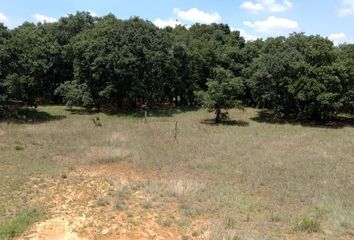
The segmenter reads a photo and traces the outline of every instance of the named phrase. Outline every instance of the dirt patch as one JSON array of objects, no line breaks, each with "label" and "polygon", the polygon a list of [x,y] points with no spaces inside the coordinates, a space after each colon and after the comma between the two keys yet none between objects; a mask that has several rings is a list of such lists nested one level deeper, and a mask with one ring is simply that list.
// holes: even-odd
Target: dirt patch
[{"label": "dirt patch", "polygon": [[84,240],[87,238],[80,238],[74,231],[73,233],[73,229],[70,225],[68,220],[61,219],[59,218],[54,218],[56,219],[51,219],[41,223],[37,224],[31,231],[24,239],[43,240],[51,239],[52,240]]},{"label": "dirt patch", "polygon": [[148,180],[157,179],[162,177],[161,173],[155,171],[144,169],[138,169],[127,162],[123,161],[115,164],[103,164],[91,166],[85,166],[80,168],[79,171],[88,175],[97,177],[98,176],[109,178],[116,178],[124,182],[130,182],[135,181]]},{"label": "dirt patch", "polygon": [[144,174],[125,163],[123,164],[100,165],[83,168],[62,178],[54,179],[47,178],[33,179],[25,185],[31,185],[35,190],[32,195],[31,203],[44,206],[48,211],[49,219],[35,224],[19,239],[33,239],[37,240],[48,239],[80,240],[105,239],[179,239],[183,236],[191,236],[196,226],[191,220],[187,227],[184,223],[185,219],[181,216],[176,199],[168,198],[151,197],[139,181],[144,177],[153,177]]}]

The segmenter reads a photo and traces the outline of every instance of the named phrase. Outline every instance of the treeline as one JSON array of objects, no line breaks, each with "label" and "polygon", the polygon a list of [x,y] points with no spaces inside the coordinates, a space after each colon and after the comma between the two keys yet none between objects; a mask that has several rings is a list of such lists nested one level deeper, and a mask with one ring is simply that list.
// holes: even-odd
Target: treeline
[{"label": "treeline", "polygon": [[11,31],[0,23],[0,106],[15,102],[21,102],[29,105],[44,104],[67,104],[99,109],[103,107],[120,108],[169,104],[180,106],[193,106],[201,103],[211,109],[218,109],[231,106],[235,103],[274,110],[278,115],[290,115],[299,118],[321,119],[341,113],[354,113],[354,45],[343,45],[336,48],[331,41],[320,36],[306,36],[301,33],[288,36],[246,42],[238,31],[233,31],[225,24],[196,24],[188,28],[181,26],[174,28],[159,29],[151,22],[135,17],[128,20],[121,20],[110,14],[101,18],[93,17],[86,11],[67,16],[54,23],[34,24],[26,22]]}]

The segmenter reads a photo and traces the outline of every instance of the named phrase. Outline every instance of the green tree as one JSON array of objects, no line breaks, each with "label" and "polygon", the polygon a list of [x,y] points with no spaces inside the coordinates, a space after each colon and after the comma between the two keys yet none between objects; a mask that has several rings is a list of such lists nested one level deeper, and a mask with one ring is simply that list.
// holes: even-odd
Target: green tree
[{"label": "green tree", "polygon": [[337,47],[337,60],[335,66],[337,71],[333,73],[339,77],[341,86],[342,86],[342,91],[340,95],[341,97],[341,112],[354,114],[354,67],[353,69],[354,63],[354,44],[347,44]]},{"label": "green tree", "polygon": [[241,78],[236,78],[231,71],[230,71],[220,67],[213,69],[213,78],[207,80],[207,87],[208,87],[206,91],[199,91],[195,93],[200,102],[202,106],[210,111],[215,111],[216,116],[215,118],[215,122],[218,123],[222,120],[223,112],[222,114],[222,109],[233,108],[242,108],[242,102],[239,100],[243,93],[244,87]]},{"label": "green tree", "polygon": [[4,83],[4,79],[7,75],[8,71],[9,59],[5,51],[4,47],[6,43],[6,40],[9,38],[10,34],[8,29],[1,23],[0,24],[0,105],[2,104],[6,97],[7,90],[6,89]]},{"label": "green tree", "polygon": [[7,99],[19,100],[29,104],[34,104],[35,102],[39,102],[43,103],[52,96],[56,87],[52,85],[53,64],[58,56],[59,54],[59,48],[54,39],[49,36],[44,30],[31,23],[24,23],[23,25],[11,31],[10,37],[6,42],[2,49],[7,65],[7,72],[3,84],[7,90]]},{"label": "green tree", "polygon": [[281,116],[295,115],[299,119],[310,119],[319,120],[327,118],[338,113],[342,106],[341,99],[343,92],[343,85],[344,81],[340,79],[340,70],[335,64],[336,58],[333,43],[327,39],[319,36],[306,36],[303,34],[292,34],[288,38],[280,37],[267,39],[264,44],[258,57],[254,59],[248,68],[247,73],[251,73],[249,83],[253,97],[259,106],[271,109],[277,114]]}]

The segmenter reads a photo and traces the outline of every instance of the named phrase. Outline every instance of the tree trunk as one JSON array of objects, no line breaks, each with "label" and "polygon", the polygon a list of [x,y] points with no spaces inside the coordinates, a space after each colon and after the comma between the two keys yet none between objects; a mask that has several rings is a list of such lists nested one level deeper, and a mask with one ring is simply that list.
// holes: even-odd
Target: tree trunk
[{"label": "tree trunk", "polygon": [[215,123],[220,123],[221,109],[220,108],[216,108],[215,111],[216,114]]}]

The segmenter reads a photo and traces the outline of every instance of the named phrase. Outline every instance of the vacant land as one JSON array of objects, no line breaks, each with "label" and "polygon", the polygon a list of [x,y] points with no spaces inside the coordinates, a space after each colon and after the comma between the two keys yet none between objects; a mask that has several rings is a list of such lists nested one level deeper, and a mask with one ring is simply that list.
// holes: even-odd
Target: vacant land
[{"label": "vacant land", "polygon": [[[322,126],[270,122],[258,110],[232,111],[229,116],[236,121],[221,125],[214,125],[204,120],[213,117],[210,113],[200,110],[152,112],[144,125],[143,114],[137,113],[117,115],[90,114],[78,109],[69,110],[64,107],[40,107],[37,113],[29,112],[23,122],[0,123],[0,239],[18,238],[23,239],[354,239],[354,127],[350,124]],[[98,117],[101,126],[95,126],[92,119]],[[179,126],[175,132],[176,120]]]}]

